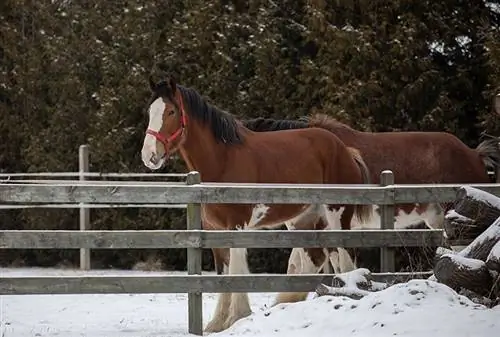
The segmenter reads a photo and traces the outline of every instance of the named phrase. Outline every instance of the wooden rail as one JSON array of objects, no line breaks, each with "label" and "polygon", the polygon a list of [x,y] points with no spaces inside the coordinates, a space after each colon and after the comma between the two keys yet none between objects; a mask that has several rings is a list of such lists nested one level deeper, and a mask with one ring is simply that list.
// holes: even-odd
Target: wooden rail
[{"label": "wooden rail", "polygon": [[[404,203],[451,202],[455,200],[457,190],[464,185],[454,184],[390,185],[386,186],[372,185],[304,185],[270,184],[244,184],[204,183],[188,186],[183,183],[165,183],[145,184],[141,182],[120,182],[66,181],[55,184],[51,183],[28,184],[16,183],[0,183],[0,203],[106,203],[124,203],[131,204],[139,202],[143,203],[176,204],[203,203],[235,203],[250,204],[254,203],[311,204],[367,204],[390,205]],[[476,184],[472,186],[496,195],[500,195],[500,184]]]},{"label": "wooden rail", "polygon": [[[330,283],[334,274],[305,274],[285,275],[281,274],[273,275],[266,274],[246,275],[169,275],[165,272],[165,275],[123,276],[125,275],[113,276],[104,275],[84,276],[25,276],[8,277],[0,276],[0,295],[53,294],[120,294],[127,293],[131,294],[148,293],[187,293],[195,294],[229,292],[309,292],[314,291],[319,283]],[[412,278],[424,278],[430,276],[430,273],[372,273],[374,280],[381,281],[392,281],[396,279],[406,280]],[[202,322],[200,318],[201,308],[200,303],[188,303],[191,317],[189,321],[199,329]],[[194,323],[194,316],[200,321]]]},{"label": "wooden rail", "polygon": [[78,231],[70,230],[0,230],[0,248],[19,249],[75,249],[82,248],[105,249],[206,248],[288,248],[301,247],[305,248],[324,247],[408,247],[437,246],[443,244],[443,230],[412,229],[412,230],[400,229],[396,230],[326,230],[320,231],[298,230],[234,231],[212,230],[144,230],[139,231],[97,230]]}]

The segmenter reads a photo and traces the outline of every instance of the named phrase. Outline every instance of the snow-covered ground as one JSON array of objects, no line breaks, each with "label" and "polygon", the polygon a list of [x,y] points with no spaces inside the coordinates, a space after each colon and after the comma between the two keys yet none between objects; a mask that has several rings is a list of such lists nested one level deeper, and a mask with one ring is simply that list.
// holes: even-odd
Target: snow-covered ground
[{"label": "snow-covered ground", "polygon": [[[267,308],[274,298],[275,293],[256,293],[250,295],[253,315],[237,322],[230,329],[212,336],[300,337],[305,336],[360,336],[379,337],[395,336],[416,337],[441,336],[466,337],[498,336],[500,329],[500,305],[491,310],[475,304],[442,285],[426,280],[416,280],[408,283],[400,284],[370,295],[360,300],[352,300],[348,298],[327,296],[309,299],[305,302],[277,306],[271,309]],[[32,295],[0,296],[1,337],[55,336],[64,337],[151,337],[155,336],[170,337],[187,336],[187,294],[155,294],[121,295]],[[55,275],[78,274],[82,272],[67,270],[15,268],[0,268],[0,276],[17,276],[34,274]],[[217,294],[204,294],[204,314],[205,324],[211,316],[215,306]],[[92,271],[92,274],[118,274],[143,273],[135,271]]]}]

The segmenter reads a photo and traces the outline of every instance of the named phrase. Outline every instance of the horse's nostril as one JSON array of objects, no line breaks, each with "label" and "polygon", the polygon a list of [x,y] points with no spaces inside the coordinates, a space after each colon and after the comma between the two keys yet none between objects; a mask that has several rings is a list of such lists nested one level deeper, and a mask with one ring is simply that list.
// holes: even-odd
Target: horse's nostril
[{"label": "horse's nostril", "polygon": [[150,158],[150,161],[151,163],[156,165],[158,163],[158,159],[156,155],[154,154],[152,154]]}]

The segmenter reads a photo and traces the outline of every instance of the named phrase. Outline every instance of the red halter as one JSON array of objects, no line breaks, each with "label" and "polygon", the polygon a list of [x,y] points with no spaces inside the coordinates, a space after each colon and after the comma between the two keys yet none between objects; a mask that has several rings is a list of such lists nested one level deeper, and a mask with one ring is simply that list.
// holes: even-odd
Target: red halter
[{"label": "red halter", "polygon": [[159,132],[149,129],[146,130],[146,134],[149,134],[153,136],[159,141],[162,143],[165,149],[165,153],[167,153],[169,149],[169,148],[168,144],[171,143],[180,136],[182,135],[187,124],[187,120],[183,104],[183,101],[181,97],[179,100],[179,108],[181,115],[180,125],[178,129],[167,138],[160,134]]}]

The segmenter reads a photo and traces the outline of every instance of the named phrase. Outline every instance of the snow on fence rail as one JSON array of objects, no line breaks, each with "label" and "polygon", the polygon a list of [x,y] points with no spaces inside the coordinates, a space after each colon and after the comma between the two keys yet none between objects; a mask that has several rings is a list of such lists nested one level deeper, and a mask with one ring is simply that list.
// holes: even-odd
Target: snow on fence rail
[{"label": "snow on fence rail", "polygon": [[[374,274],[375,279],[384,280],[397,277],[420,277],[427,273],[386,273],[394,270],[394,257],[390,247],[440,245],[443,239],[442,230],[394,230],[393,206],[398,203],[433,202],[450,202],[455,200],[457,190],[464,185],[395,185],[392,172],[384,171],[381,177],[382,185],[312,185],[200,183],[198,173],[192,172],[186,176],[186,182],[99,181],[80,180],[4,181],[0,184],[0,204],[54,205],[62,203],[83,206],[87,204],[123,204],[140,206],[147,204],[187,204],[187,231],[93,231],[89,230],[73,231],[0,231],[0,248],[37,248],[41,249],[60,248],[188,248],[187,264],[188,276],[77,276],[0,277],[0,294],[146,293],[188,292],[189,332],[202,335],[202,292],[246,292],[313,291],[319,283],[326,282],[333,275],[234,275],[212,276],[202,275],[201,260],[203,248],[220,247],[275,248],[290,247],[382,247],[381,263],[384,273]],[[380,205],[382,230],[322,231],[202,231],[200,203],[315,203],[376,204]],[[484,184],[473,186],[500,196],[500,184]]]}]

